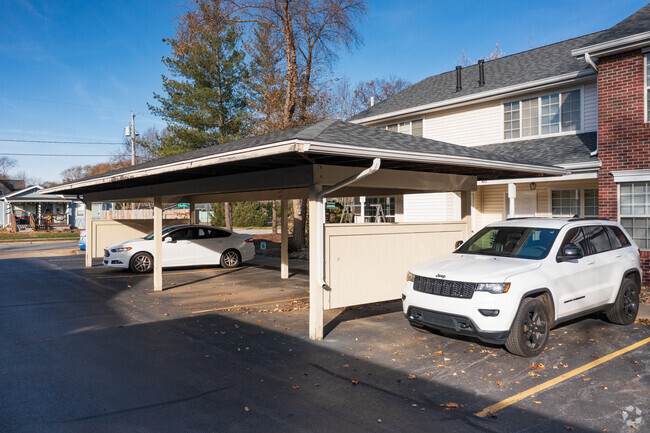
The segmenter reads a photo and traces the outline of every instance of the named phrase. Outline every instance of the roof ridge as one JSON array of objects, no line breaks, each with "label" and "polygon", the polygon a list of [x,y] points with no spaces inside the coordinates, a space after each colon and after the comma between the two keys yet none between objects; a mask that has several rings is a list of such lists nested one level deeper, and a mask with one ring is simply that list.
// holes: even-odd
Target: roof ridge
[{"label": "roof ridge", "polygon": [[316,139],[321,133],[338,121],[338,119],[326,119],[315,123],[309,126],[295,135],[297,139],[312,140]]}]

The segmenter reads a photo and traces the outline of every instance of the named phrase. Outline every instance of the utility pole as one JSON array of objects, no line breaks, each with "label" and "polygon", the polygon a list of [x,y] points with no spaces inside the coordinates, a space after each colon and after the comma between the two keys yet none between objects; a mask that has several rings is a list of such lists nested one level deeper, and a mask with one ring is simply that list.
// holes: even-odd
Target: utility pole
[{"label": "utility pole", "polygon": [[131,116],[131,164],[135,166],[135,135],[136,137],[135,128],[135,115],[132,111]]}]

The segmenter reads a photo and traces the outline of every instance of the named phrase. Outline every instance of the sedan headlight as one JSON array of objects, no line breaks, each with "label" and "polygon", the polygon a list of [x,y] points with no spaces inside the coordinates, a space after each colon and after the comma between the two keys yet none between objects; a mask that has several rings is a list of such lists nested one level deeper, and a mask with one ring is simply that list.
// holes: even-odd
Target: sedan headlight
[{"label": "sedan headlight", "polygon": [[415,275],[409,271],[410,272],[407,272],[406,278],[407,282],[413,282],[415,277]]},{"label": "sedan headlight", "polygon": [[504,293],[508,292],[511,284],[509,283],[478,283],[476,287],[475,291],[483,291],[495,294]]},{"label": "sedan headlight", "polygon": [[115,248],[111,249],[111,252],[115,253],[131,251],[132,247],[118,247],[120,248]]}]

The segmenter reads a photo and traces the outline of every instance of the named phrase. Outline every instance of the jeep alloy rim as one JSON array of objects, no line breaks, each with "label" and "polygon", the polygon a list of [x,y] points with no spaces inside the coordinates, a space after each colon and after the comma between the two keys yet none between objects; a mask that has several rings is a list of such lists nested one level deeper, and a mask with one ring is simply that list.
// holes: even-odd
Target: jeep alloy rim
[{"label": "jeep alloy rim", "polygon": [[624,300],[623,313],[628,317],[633,317],[636,313],[638,306],[636,298],[636,291],[634,287],[628,287],[625,292],[624,296]]},{"label": "jeep alloy rim", "polygon": [[546,324],[539,309],[537,307],[530,310],[526,316],[524,323],[523,331],[525,335],[526,344],[533,350],[538,348],[543,341],[546,330]]}]

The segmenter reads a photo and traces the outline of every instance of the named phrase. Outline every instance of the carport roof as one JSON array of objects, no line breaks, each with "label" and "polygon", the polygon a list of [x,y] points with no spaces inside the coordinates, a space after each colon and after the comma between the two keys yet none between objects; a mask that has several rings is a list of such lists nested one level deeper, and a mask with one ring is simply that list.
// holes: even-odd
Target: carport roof
[{"label": "carport roof", "polygon": [[469,175],[476,176],[480,180],[526,176],[559,175],[567,173],[564,169],[539,163],[512,155],[495,154],[481,149],[462,146],[332,119],[327,119],[316,123],[273,132],[157,159],[48,188],[43,193],[59,193],[80,194],[126,187],[151,185],[163,182],[170,182],[241,173],[311,164],[367,167],[369,161],[376,157],[382,158],[382,168]]}]

